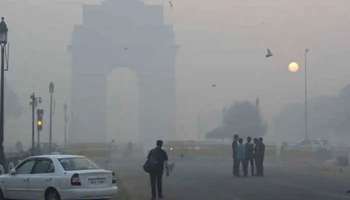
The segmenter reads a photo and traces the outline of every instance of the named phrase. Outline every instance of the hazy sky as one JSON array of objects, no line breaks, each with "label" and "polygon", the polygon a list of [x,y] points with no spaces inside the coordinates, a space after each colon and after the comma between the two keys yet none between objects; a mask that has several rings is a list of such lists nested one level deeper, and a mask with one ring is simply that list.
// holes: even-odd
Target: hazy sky
[{"label": "hazy sky", "polygon": [[[177,76],[178,130],[190,133],[197,132],[196,118],[198,114],[221,109],[224,105],[239,100],[253,100],[259,95],[264,115],[270,120],[284,104],[303,101],[304,81],[304,72],[299,72],[294,74],[287,72],[287,66],[290,61],[296,61],[303,64],[303,53],[305,48],[309,48],[309,82],[310,96],[334,94],[349,82],[350,69],[348,65],[350,52],[350,16],[348,0],[247,0],[173,0],[174,8],[169,7],[168,1],[146,0],[151,3],[164,4],[166,23],[173,24],[179,49],[176,68]],[[11,51],[11,70],[6,74],[10,84],[14,86],[24,105],[28,105],[30,93],[34,90],[48,99],[48,83],[51,79],[56,82],[57,98],[55,132],[62,132],[62,103],[69,100],[70,74],[70,57],[66,47],[70,43],[73,26],[81,22],[81,2],[94,3],[98,1],[70,0],[0,0],[0,15],[5,16],[10,29]],[[22,133],[28,133],[27,140],[30,134],[30,119],[29,106],[23,106],[28,110],[20,121],[24,127],[14,129],[14,123],[10,122],[9,129]],[[269,59],[264,58],[266,48],[271,48],[275,56]],[[47,108],[47,102],[42,106]],[[130,79],[125,79],[124,84]],[[61,140],[61,135],[56,137]],[[216,84],[215,88],[210,86]]]}]

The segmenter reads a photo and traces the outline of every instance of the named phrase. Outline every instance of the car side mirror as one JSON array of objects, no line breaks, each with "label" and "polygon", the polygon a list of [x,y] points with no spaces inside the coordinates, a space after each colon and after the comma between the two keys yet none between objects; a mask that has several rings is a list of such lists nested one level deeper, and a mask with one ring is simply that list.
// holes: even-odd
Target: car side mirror
[{"label": "car side mirror", "polygon": [[14,168],[10,170],[10,175],[16,175],[16,170]]}]

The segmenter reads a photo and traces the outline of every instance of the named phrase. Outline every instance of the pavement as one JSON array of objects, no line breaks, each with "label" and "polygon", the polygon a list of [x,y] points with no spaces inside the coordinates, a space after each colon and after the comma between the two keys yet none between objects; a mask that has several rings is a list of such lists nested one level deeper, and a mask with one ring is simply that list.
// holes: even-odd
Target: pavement
[{"label": "pavement", "polygon": [[[350,200],[350,196],[345,193],[350,187],[350,180],[348,176],[336,175],[338,176],[324,176],[315,169],[295,167],[288,165],[281,165],[274,162],[267,162],[265,165],[265,177],[233,177],[231,173],[232,171],[232,163],[231,159],[195,158],[175,159],[175,168],[172,174],[168,177],[164,177],[164,190],[165,200],[344,200]],[[133,160],[117,160],[115,164],[124,187],[129,194],[129,199],[136,200],[150,199],[148,180],[148,175],[142,171],[142,167],[143,161],[139,159]]]}]

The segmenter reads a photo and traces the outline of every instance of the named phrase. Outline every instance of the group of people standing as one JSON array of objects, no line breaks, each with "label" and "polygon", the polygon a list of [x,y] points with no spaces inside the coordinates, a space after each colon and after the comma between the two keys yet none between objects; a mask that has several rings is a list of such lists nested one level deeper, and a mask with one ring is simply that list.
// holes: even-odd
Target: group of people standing
[{"label": "group of people standing", "polygon": [[[264,176],[264,168],[263,166],[265,150],[265,146],[263,142],[263,138],[254,138],[252,142],[252,137],[247,137],[245,143],[238,135],[234,135],[232,146],[233,154],[233,175],[239,178],[241,169],[242,169],[244,176],[248,176],[248,169],[250,165],[251,175],[254,176]],[[169,166],[167,162],[168,158],[167,152],[162,149],[163,141],[159,140],[156,143],[156,147],[150,151],[147,157],[147,160],[143,167],[146,172],[150,174],[150,178],[151,186],[152,196],[151,200],[163,199],[162,186],[162,177],[165,169],[167,175],[169,175]]]},{"label": "group of people standing", "polygon": [[254,138],[252,142],[252,137],[247,137],[245,144],[243,138],[241,138],[236,133],[233,138],[232,148],[233,154],[233,176],[237,177],[241,176],[240,170],[242,171],[244,176],[248,176],[248,170],[250,166],[251,176],[264,176],[264,169],[263,165],[265,152],[265,146],[263,142],[263,138]]}]

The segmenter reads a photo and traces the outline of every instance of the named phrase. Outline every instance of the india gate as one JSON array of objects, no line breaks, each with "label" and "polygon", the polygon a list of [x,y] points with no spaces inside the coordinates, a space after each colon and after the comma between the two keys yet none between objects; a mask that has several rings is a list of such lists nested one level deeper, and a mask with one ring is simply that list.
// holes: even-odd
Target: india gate
[{"label": "india gate", "polygon": [[175,133],[176,104],[175,71],[176,49],[173,27],[164,23],[163,7],[159,5],[148,5],[139,0],[105,0],[101,5],[84,5],[82,23],[75,26],[72,36],[72,75],[71,104],[72,116],[69,139],[69,143],[102,143],[107,142],[106,113],[107,77],[115,68],[126,67],[134,71],[138,78],[139,96],[138,102],[139,106],[139,129],[140,141],[150,142],[160,138],[165,140],[173,138]]}]

